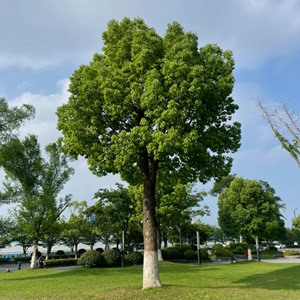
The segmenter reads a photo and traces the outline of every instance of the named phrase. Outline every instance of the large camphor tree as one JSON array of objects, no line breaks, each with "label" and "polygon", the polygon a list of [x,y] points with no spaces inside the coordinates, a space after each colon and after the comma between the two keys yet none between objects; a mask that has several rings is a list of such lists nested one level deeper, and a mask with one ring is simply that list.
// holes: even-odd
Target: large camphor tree
[{"label": "large camphor tree", "polygon": [[129,184],[143,184],[143,219],[144,253],[143,288],[161,287],[158,270],[156,231],[157,227],[156,214],[155,191],[158,169],[168,170],[165,176],[176,176],[183,183],[199,181],[206,182],[212,178],[222,177],[229,173],[232,162],[229,152],[236,152],[240,145],[240,124],[232,121],[232,116],[238,108],[231,96],[234,83],[234,62],[231,51],[223,51],[219,46],[209,44],[199,49],[197,35],[186,31],[176,22],[169,24],[164,36],[159,36],[153,28],[149,28],[141,18],[132,19],[125,18],[120,22],[112,20],[103,34],[103,52],[95,55],[89,65],[81,65],[71,76],[69,101],[57,109],[58,121],[58,128],[64,134],[60,144],[64,150],[76,158],[80,155],[86,158],[93,173],[102,176],[111,173],[119,173]]}]

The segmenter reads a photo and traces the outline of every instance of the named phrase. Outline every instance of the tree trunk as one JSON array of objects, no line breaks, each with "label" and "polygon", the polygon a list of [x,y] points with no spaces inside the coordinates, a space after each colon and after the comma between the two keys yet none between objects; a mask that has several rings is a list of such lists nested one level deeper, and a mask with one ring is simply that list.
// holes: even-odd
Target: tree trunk
[{"label": "tree trunk", "polygon": [[31,263],[30,268],[33,269],[37,267],[37,263],[38,249],[38,241],[35,241],[34,244],[34,246],[31,259]]},{"label": "tree trunk", "polygon": [[149,288],[153,288],[162,287],[159,276],[158,269],[158,262],[157,239],[157,226],[155,210],[155,188],[156,182],[157,162],[149,159],[147,153],[144,153],[144,155],[141,159],[141,169],[143,181],[144,194],[143,205],[143,226],[144,248],[143,280],[143,289]]},{"label": "tree trunk", "polygon": [[251,244],[249,243],[247,243],[247,248],[248,256],[248,260],[251,261],[253,260],[251,248]]},{"label": "tree trunk", "polygon": [[47,245],[47,247],[46,258],[44,259],[48,260],[49,258],[49,256],[51,252],[52,246],[52,242],[49,242]]},{"label": "tree trunk", "polygon": [[94,244],[92,242],[90,245],[90,250],[93,250]]},{"label": "tree trunk", "polygon": [[163,235],[162,235],[164,246],[164,248],[167,248],[168,246],[168,242],[167,235],[166,231],[163,231]]},{"label": "tree trunk", "polygon": [[161,234],[160,232],[159,225],[156,232],[157,232],[157,243],[158,257],[158,261],[163,261],[162,253],[161,248]]},{"label": "tree trunk", "polygon": [[79,258],[78,257],[78,244],[73,245],[75,246],[75,259]]}]

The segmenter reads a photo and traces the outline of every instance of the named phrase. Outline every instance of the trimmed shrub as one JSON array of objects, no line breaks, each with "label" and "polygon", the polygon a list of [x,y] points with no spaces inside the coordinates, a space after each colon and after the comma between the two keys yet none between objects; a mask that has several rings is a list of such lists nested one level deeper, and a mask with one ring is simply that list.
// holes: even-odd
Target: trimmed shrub
[{"label": "trimmed shrub", "polygon": [[164,249],[166,252],[167,250],[168,255],[167,253],[168,258],[167,260],[179,259],[183,258],[183,257],[180,252],[176,247],[169,247]]},{"label": "trimmed shrub", "polygon": [[76,265],[77,263],[77,259],[67,258],[69,259],[50,259],[46,261],[46,267],[53,266],[59,266],[72,265]]},{"label": "trimmed shrub", "polygon": [[230,251],[231,250],[236,250],[237,248],[239,249],[243,249],[239,251],[243,253],[246,251],[247,251],[247,243],[233,243],[233,242],[229,244]]},{"label": "trimmed shrub", "polygon": [[275,251],[279,251],[278,250],[275,246],[270,245],[272,246],[269,246],[269,250]]},{"label": "trimmed shrub", "polygon": [[189,245],[176,245],[173,247],[171,248],[176,248],[180,253],[181,254],[181,258],[185,257],[184,256],[184,252],[185,254],[186,250],[193,250],[191,246]]},{"label": "trimmed shrub", "polygon": [[162,255],[163,260],[169,260],[170,258],[170,256],[167,250],[165,249],[161,249]]},{"label": "trimmed shrub", "polygon": [[128,262],[134,265],[143,264],[143,255],[142,253],[137,251],[132,251],[134,252],[130,252],[125,255],[125,259],[127,263]]},{"label": "trimmed shrub", "polygon": [[244,247],[238,246],[236,248],[232,249],[232,252],[235,254],[244,254],[245,250],[246,251],[248,250],[243,248]]},{"label": "trimmed shrub", "polygon": [[287,250],[285,251],[284,252],[284,256],[293,256],[300,255],[300,252],[296,250]]},{"label": "trimmed shrub", "polygon": [[198,256],[197,252],[191,249],[187,249],[184,253],[184,258],[191,260],[196,259]]},{"label": "trimmed shrub", "polygon": [[85,252],[84,252],[79,259],[78,258],[77,264],[87,268],[98,267],[102,267],[104,264],[104,259],[102,255],[102,254],[95,250],[90,250]]},{"label": "trimmed shrub", "polygon": [[201,259],[208,260],[209,260],[209,254],[207,250],[202,248],[200,250]]},{"label": "trimmed shrub", "polygon": [[217,251],[222,250],[224,248],[222,244],[214,244],[211,249],[211,253],[214,255],[215,255]]},{"label": "trimmed shrub", "polygon": [[233,253],[227,248],[223,248],[225,247],[221,248],[215,252],[215,256],[218,258],[219,257],[232,257],[233,255]]},{"label": "trimmed shrub", "polygon": [[105,264],[107,266],[119,266],[121,261],[121,259],[120,255],[118,251],[113,249],[107,249],[109,250],[105,250],[102,254],[104,258]]}]

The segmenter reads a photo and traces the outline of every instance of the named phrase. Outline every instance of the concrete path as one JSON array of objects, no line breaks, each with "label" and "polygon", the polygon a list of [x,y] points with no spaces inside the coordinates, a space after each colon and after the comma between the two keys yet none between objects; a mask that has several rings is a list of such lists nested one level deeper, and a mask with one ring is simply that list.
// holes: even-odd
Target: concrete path
[{"label": "concrete path", "polygon": [[[19,269],[19,265],[16,263],[8,263],[2,264],[1,262],[0,267],[0,273],[4,272],[4,273],[8,272],[9,269],[10,271],[11,272],[18,271]],[[75,265],[73,266],[65,266],[49,267],[49,269],[65,270],[69,270],[79,267]],[[23,262],[21,265],[21,270],[28,269],[30,268],[30,263],[26,262]]]}]

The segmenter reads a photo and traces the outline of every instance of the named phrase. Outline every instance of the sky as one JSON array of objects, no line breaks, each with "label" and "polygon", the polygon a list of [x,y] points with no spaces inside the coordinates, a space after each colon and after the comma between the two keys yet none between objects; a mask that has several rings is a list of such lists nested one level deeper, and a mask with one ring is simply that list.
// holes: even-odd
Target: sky
[{"label": "sky", "polygon": [[[42,0],[2,0],[0,14],[0,34],[1,38],[0,57],[0,97],[5,97],[11,106],[29,103],[36,107],[36,117],[19,130],[21,138],[29,133],[38,135],[41,147],[57,140],[61,133],[56,128],[57,119],[55,113],[57,107],[68,101],[68,90],[69,78],[80,65],[89,63],[96,52],[100,53],[103,45],[101,35],[111,18],[121,21],[123,17],[142,17],[148,26],[154,27],[159,34],[163,35],[169,22],[177,21],[188,31],[196,33],[199,39],[199,48],[208,43],[216,43],[222,48],[232,50],[236,64],[234,72],[236,81],[232,97],[240,107],[234,118],[242,124],[242,145],[238,152],[232,155],[234,159],[232,172],[243,178],[267,181],[287,206],[283,213],[287,227],[291,227],[291,219],[300,212],[298,208],[298,178],[300,171],[291,157],[283,149],[266,123],[260,116],[254,101],[259,98],[271,106],[282,100],[287,101],[296,111],[300,111],[298,98],[300,71],[300,1],[295,0],[154,0],[150,1],[136,0]],[[84,159],[71,163],[76,173],[66,185],[63,194],[72,193],[74,200],[81,201],[86,200],[90,205],[94,204],[93,195],[99,188],[114,188],[116,182],[120,182],[119,175],[111,175],[101,178],[92,175]],[[217,225],[217,197],[206,197],[203,204],[210,206],[211,215],[200,219],[206,223]],[[213,181],[205,185],[197,183],[195,188],[208,190],[212,187]],[[6,215],[9,207],[3,204],[0,208],[0,214]],[[1,172],[0,179],[4,177]]]}]

